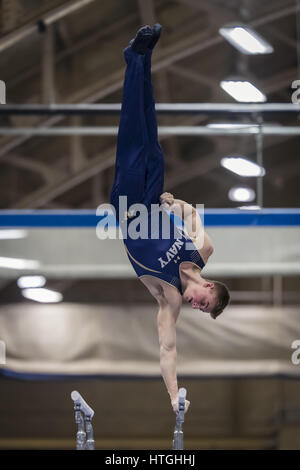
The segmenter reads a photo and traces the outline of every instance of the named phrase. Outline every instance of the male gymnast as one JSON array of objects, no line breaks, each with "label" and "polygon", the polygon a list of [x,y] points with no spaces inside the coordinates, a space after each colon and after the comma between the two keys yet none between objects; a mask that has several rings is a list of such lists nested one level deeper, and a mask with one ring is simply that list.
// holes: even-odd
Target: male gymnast
[{"label": "male gymnast", "polygon": [[[143,204],[148,210],[149,218],[159,207],[159,225],[167,218],[174,232],[165,239],[158,228],[159,236],[135,239],[128,237],[123,239],[128,257],[137,275],[157,301],[159,306],[157,322],[160,351],[160,366],[162,375],[169,394],[174,412],[178,412],[178,389],[176,369],[176,323],[183,299],[190,303],[193,308],[210,314],[215,320],[229,303],[229,295],[227,287],[222,283],[204,279],[201,275],[201,271],[214,251],[210,237],[204,231],[199,214],[193,206],[183,201],[174,198],[172,194],[163,192],[164,178],[164,157],[158,138],[155,105],[151,80],[151,54],[160,37],[162,26],[156,23],[153,27],[145,26],[139,29],[135,37],[124,51],[124,57],[127,65],[125,74],[121,115],[118,136],[114,181],[110,201],[116,212],[116,217],[120,225],[126,222],[133,223],[137,215],[137,211],[131,209],[121,213],[119,196],[127,196],[127,209],[134,204]],[[175,223],[174,215],[180,217],[183,223],[183,231]],[[190,401],[185,401],[185,413],[188,409]],[[186,250],[186,242],[190,242],[190,247]]]}]

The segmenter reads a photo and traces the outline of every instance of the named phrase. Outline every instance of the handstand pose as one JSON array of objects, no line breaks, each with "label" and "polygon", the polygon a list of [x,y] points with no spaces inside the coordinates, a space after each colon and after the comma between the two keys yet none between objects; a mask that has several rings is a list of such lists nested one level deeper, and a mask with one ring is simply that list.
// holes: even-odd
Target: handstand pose
[{"label": "handstand pose", "polygon": [[[124,55],[127,66],[125,75],[122,106],[118,137],[114,182],[111,194],[111,203],[116,210],[116,218],[120,224],[127,220],[135,221],[136,213],[131,210],[120,213],[119,196],[126,196],[128,209],[133,204],[141,203],[148,208],[149,217],[156,211],[151,208],[161,204],[159,211],[160,223],[167,217],[172,222],[174,233],[167,238],[162,237],[159,230],[159,236],[154,237],[133,239],[129,237],[123,240],[128,257],[137,275],[157,301],[159,306],[157,321],[160,350],[160,362],[161,372],[170,397],[173,410],[178,411],[178,390],[176,368],[176,324],[183,298],[193,306],[191,307],[209,313],[214,320],[228,304],[229,294],[225,285],[219,282],[206,280],[201,275],[202,269],[213,252],[213,247],[210,239],[203,229],[200,217],[196,209],[185,202],[174,198],[170,193],[163,193],[164,177],[164,159],[162,150],[158,140],[156,115],[151,78],[151,58],[153,49],[161,34],[161,26],[157,24],[152,27],[146,26],[140,29],[135,37],[124,51]],[[174,222],[174,214],[181,217],[185,228],[181,232]],[[187,249],[184,242],[189,242],[192,249]],[[186,401],[185,412],[191,403]],[[168,214],[168,208],[173,214]]]}]

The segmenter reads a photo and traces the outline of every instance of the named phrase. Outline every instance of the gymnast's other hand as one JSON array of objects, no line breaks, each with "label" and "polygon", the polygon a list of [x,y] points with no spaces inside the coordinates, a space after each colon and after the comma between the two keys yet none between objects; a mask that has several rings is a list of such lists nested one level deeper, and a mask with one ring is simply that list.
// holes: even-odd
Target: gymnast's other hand
[{"label": "gymnast's other hand", "polygon": [[[178,395],[177,398],[171,401],[172,406],[175,413],[178,412]],[[185,414],[188,410],[190,405],[190,401],[186,400],[185,401],[185,408],[184,412]]]},{"label": "gymnast's other hand", "polygon": [[160,201],[163,206],[167,208],[170,208],[174,203],[174,197],[171,193],[165,192],[160,196]]}]

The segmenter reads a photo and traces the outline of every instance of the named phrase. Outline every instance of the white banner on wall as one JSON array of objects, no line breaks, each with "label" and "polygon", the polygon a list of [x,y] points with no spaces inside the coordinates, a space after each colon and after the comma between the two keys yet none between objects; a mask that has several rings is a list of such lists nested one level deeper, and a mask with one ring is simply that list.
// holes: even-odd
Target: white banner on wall
[{"label": "white banner on wall", "polygon": [[[5,369],[22,373],[93,375],[150,376],[160,376],[159,349],[156,321],[157,306],[141,305],[129,307],[97,305],[73,304],[40,305],[28,303],[2,306],[0,310],[0,335],[6,346],[6,362]],[[292,345],[296,340],[300,340],[300,310],[296,308],[278,308],[255,306],[243,307],[231,306],[215,321],[204,314],[186,307],[182,309],[177,324],[177,374],[184,376],[266,376],[284,374],[291,376],[300,376],[300,365],[291,360],[295,350]]]}]

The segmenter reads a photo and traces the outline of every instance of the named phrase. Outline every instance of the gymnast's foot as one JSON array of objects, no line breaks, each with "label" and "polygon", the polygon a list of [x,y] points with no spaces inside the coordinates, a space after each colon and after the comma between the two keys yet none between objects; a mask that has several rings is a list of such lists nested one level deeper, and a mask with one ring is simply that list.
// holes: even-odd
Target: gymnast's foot
[{"label": "gymnast's foot", "polygon": [[133,51],[139,54],[145,54],[149,46],[154,39],[155,33],[153,29],[148,25],[146,25],[138,30],[137,34],[136,34],[135,38],[130,41],[130,45]]},{"label": "gymnast's foot", "polygon": [[158,23],[156,23],[152,28],[153,33],[153,37],[151,41],[148,46],[148,48],[152,50],[154,48],[160,37],[162,29],[162,26]]}]

